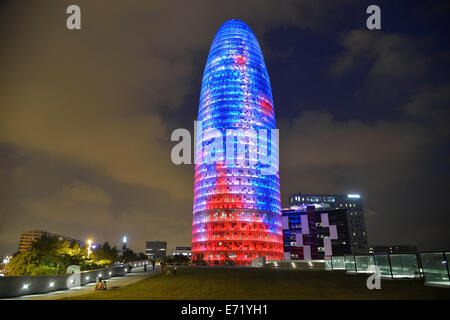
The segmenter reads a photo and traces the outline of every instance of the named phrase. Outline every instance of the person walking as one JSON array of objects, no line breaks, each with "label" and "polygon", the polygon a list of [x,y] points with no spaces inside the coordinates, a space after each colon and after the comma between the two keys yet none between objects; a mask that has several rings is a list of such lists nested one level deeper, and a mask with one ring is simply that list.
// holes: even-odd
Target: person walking
[{"label": "person walking", "polygon": [[153,270],[155,270],[155,260],[152,261]]}]

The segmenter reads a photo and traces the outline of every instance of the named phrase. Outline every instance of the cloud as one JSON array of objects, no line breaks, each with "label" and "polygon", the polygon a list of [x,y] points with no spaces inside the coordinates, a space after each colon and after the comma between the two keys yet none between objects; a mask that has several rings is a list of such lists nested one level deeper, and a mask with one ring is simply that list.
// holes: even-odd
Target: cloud
[{"label": "cloud", "polygon": [[325,111],[309,111],[303,113],[298,117],[289,122],[285,121],[280,122],[281,147],[285,150],[283,165],[289,167],[295,167],[302,166],[306,167],[343,166],[355,168],[372,166],[389,163],[391,165],[406,162],[426,140],[418,128],[411,123],[403,123],[380,121],[373,123],[366,123],[357,120],[343,121],[336,121],[331,114]]},{"label": "cloud", "polygon": [[448,119],[450,110],[450,84],[446,83],[436,87],[432,86],[426,86],[417,91],[403,108],[411,115],[415,117],[421,117],[439,119]]},{"label": "cloud", "polygon": [[[356,192],[362,195],[368,236],[370,244],[387,244],[400,243],[420,245],[422,249],[430,249],[440,247],[444,242],[445,226],[449,219],[439,215],[441,206],[438,199],[446,194],[446,188],[442,178],[443,172],[432,172],[433,165],[428,158],[433,152],[430,146],[435,136],[425,126],[411,120],[366,122],[354,120],[346,121],[338,120],[326,111],[308,111],[293,119],[280,119],[278,123],[280,128],[280,179],[282,198],[282,203],[288,204],[288,196],[295,192],[328,194],[344,194]],[[426,237],[428,228],[436,231],[435,237]],[[428,167],[424,170],[423,162],[427,162]],[[432,221],[443,222],[438,226]]]},{"label": "cloud", "polygon": [[[139,184],[170,193],[172,197],[191,197],[191,192],[185,187],[192,183],[192,168],[176,168],[170,161],[170,133],[175,127],[169,115],[180,108],[187,94],[200,89],[201,72],[195,69],[192,58],[199,50],[203,52],[205,61],[208,48],[216,31],[225,20],[234,17],[245,19],[256,31],[280,24],[311,28],[320,23],[335,4],[318,8],[313,1],[288,1],[281,4],[274,1],[253,1],[243,4],[237,1],[213,4],[209,1],[179,2],[154,2],[128,1],[126,7],[122,3],[80,1],[82,16],[82,31],[68,31],[64,25],[65,11],[64,3],[40,2],[38,14],[31,10],[31,4],[11,4],[11,15],[3,23],[7,26],[16,25],[19,18],[21,27],[16,30],[13,36],[4,34],[4,61],[15,62],[3,66],[0,94],[2,99],[0,143],[68,158],[94,170],[98,170],[124,183]],[[313,13],[314,19],[301,19]],[[184,21],[184,28],[179,24]]]},{"label": "cloud", "polygon": [[416,42],[413,41],[407,36],[399,34],[382,32],[376,32],[368,30],[353,30],[342,34],[340,42],[344,50],[336,59],[330,67],[331,73],[337,76],[341,76],[357,67],[367,64],[371,65],[368,76],[373,80],[381,78],[403,79],[404,80],[419,76],[425,73],[429,61],[425,56],[421,54]]},{"label": "cloud", "polygon": [[74,203],[89,204],[107,206],[111,204],[111,197],[101,188],[97,186],[93,186],[80,181],[76,181],[71,184],[64,186],[61,193],[64,198]]}]

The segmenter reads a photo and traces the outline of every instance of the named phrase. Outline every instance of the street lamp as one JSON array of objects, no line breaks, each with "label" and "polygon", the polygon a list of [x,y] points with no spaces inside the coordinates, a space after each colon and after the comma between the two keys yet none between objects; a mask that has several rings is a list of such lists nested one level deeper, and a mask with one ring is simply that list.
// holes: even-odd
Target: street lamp
[{"label": "street lamp", "polygon": [[87,242],[88,244],[88,253],[87,258],[89,259],[90,254],[91,252],[91,248],[92,240],[89,239]]},{"label": "street lamp", "polygon": [[127,238],[125,235],[123,238],[123,242],[122,240],[123,245],[122,250],[125,251],[126,250],[127,242]]}]

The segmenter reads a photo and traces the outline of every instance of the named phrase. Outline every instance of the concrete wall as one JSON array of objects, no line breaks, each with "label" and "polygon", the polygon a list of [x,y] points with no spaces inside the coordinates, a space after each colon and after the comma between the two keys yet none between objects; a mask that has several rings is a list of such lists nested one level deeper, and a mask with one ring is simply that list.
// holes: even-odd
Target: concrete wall
[{"label": "concrete wall", "polygon": [[[26,295],[45,293],[68,289],[67,281],[71,274],[65,275],[33,276],[12,276],[0,277],[0,298],[5,298],[16,297]],[[96,282],[99,277],[103,279],[108,279],[112,277],[122,276],[130,272],[128,265],[106,268],[80,272],[80,280],[81,286],[85,285],[89,283]],[[146,261],[137,261],[132,263],[133,269],[143,265]]]}]

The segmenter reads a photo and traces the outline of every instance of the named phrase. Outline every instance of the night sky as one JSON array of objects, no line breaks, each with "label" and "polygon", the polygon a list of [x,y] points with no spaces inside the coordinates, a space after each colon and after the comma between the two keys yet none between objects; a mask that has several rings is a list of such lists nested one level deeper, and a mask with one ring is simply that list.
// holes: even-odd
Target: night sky
[{"label": "night sky", "polygon": [[[175,166],[171,161],[170,152],[175,143],[170,141],[171,132],[179,127],[191,130],[197,117],[201,80],[210,45],[218,28],[229,18],[241,19],[250,26],[260,43],[271,81],[277,124],[280,131],[280,180],[283,206],[287,207],[289,195],[295,192],[314,193],[361,193],[364,203],[369,244],[412,244],[424,250],[450,248],[450,213],[448,207],[449,162],[450,58],[449,26],[450,4],[443,1],[271,1],[31,1],[0,1],[0,255],[15,253],[22,231],[41,229],[83,240],[91,238],[97,243],[107,241],[119,245],[123,235],[127,235],[131,249],[143,251],[146,240],[166,240],[169,247],[190,246],[194,167],[190,165]],[[66,7],[74,3],[81,7],[82,30],[70,31],[66,28]],[[371,31],[366,28],[366,7],[374,3],[381,7],[382,30]]]}]

